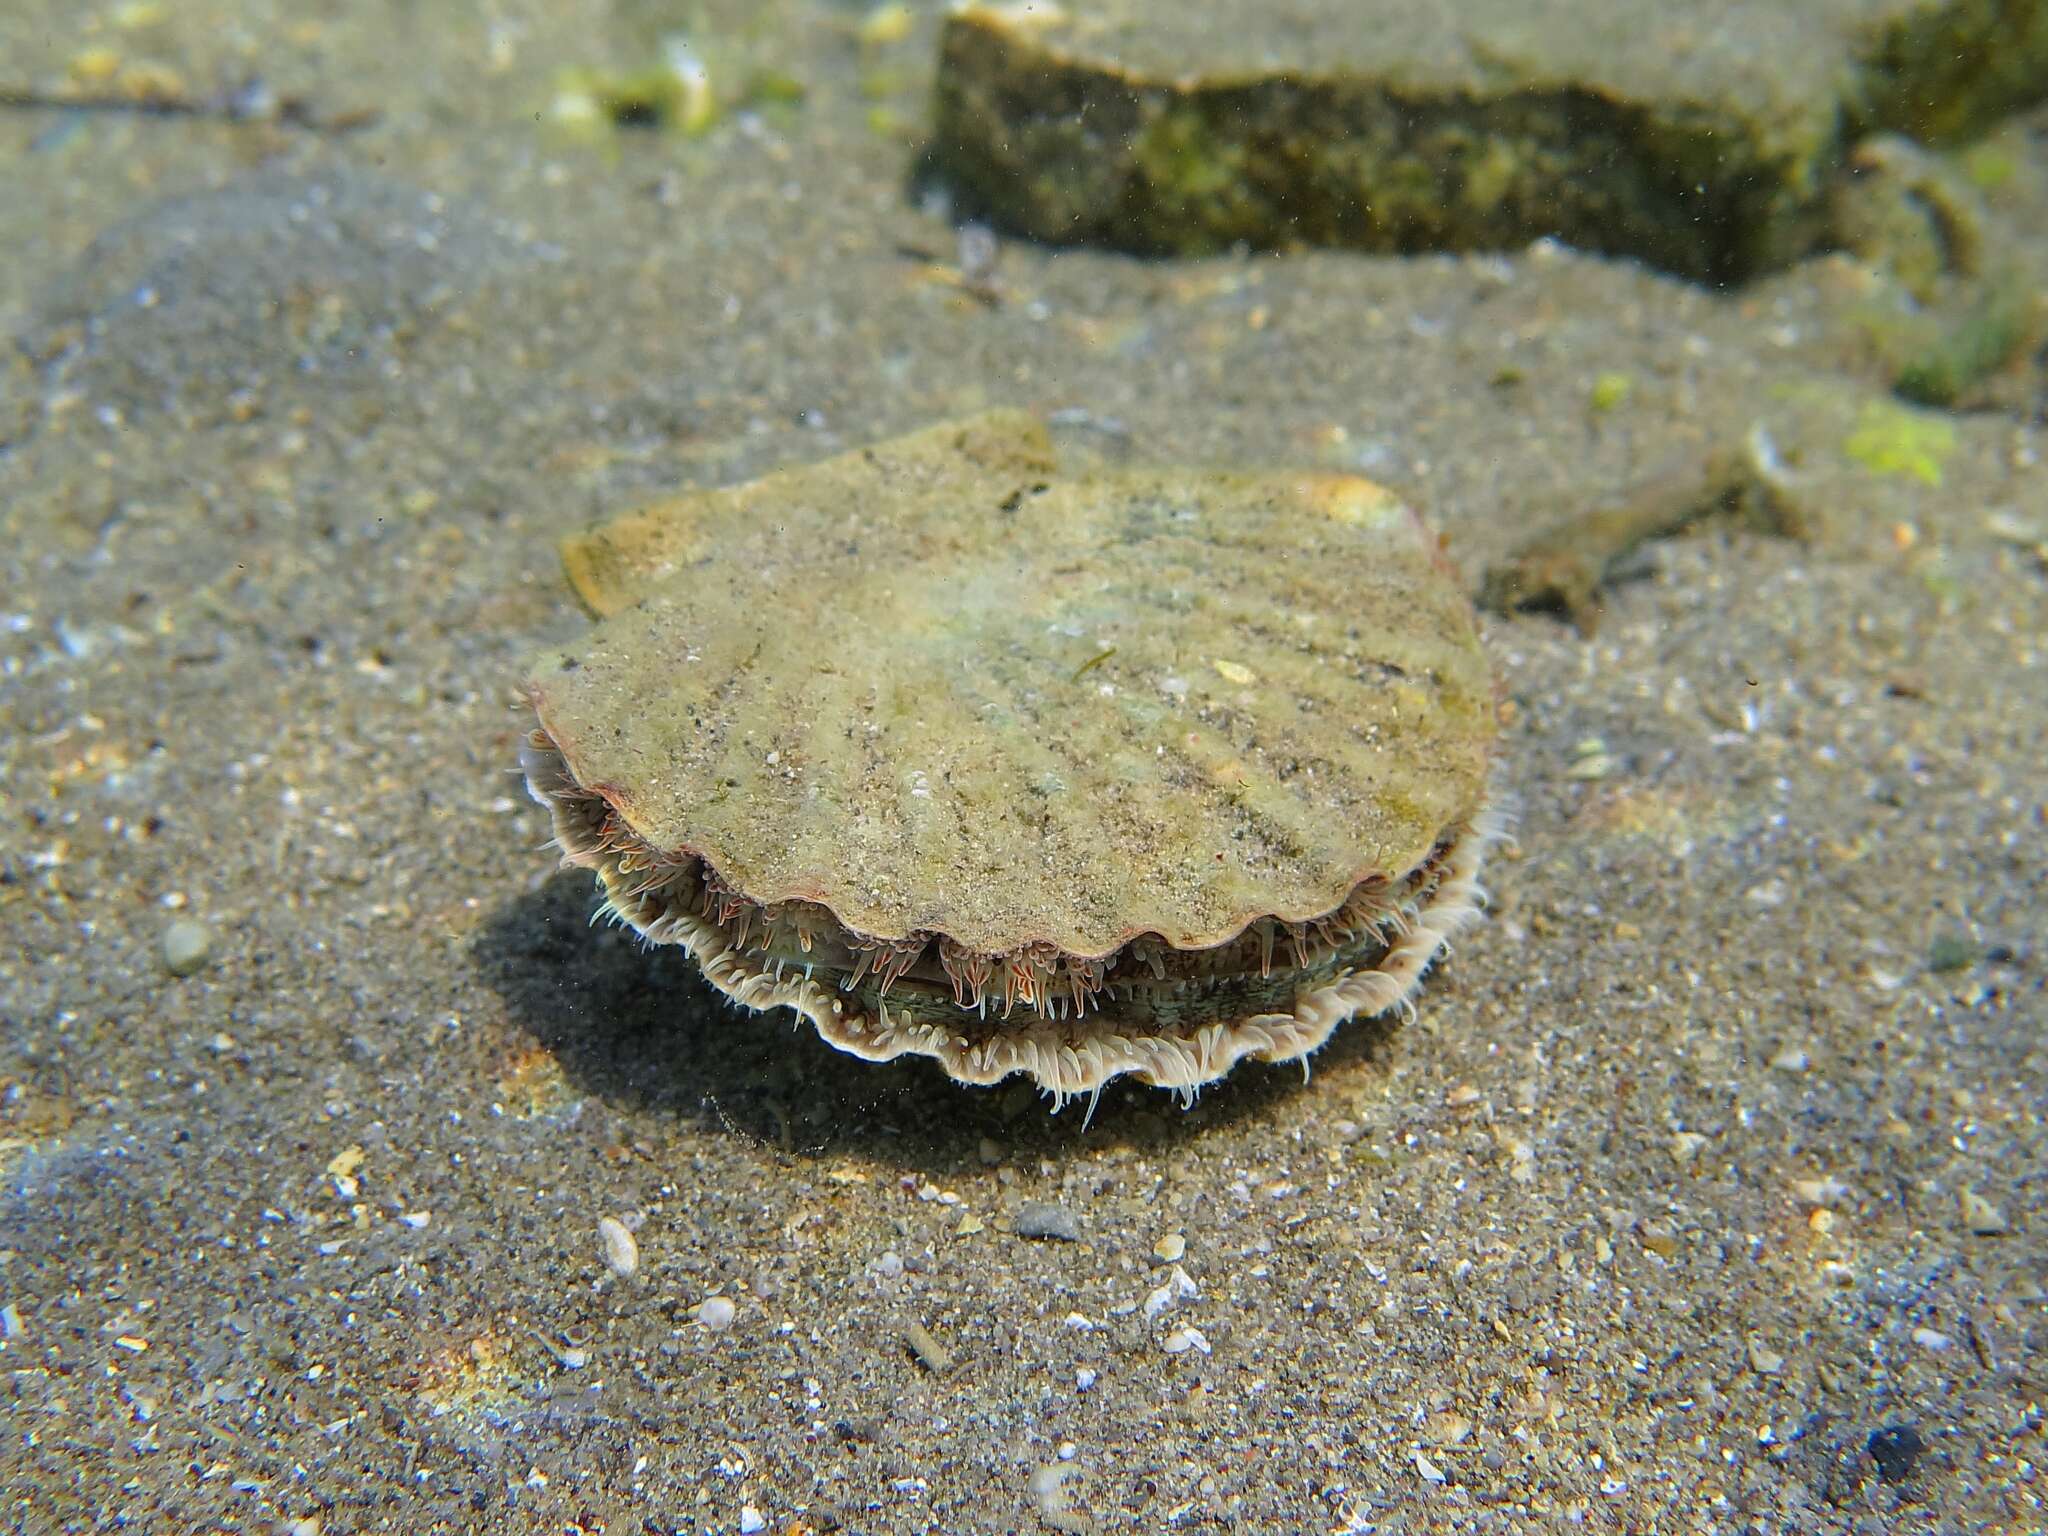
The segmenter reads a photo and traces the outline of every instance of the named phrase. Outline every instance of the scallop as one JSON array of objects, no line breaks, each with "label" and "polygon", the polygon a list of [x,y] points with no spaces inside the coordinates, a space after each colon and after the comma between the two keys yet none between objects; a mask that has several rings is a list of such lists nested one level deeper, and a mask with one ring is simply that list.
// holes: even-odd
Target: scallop
[{"label": "scallop", "polygon": [[1432,532],[1399,496],[1356,476],[1137,469],[1061,474],[1041,423],[1024,413],[994,411],[734,487],[661,501],[564,543],[565,569],[599,621],[581,641],[532,663],[522,768],[568,862],[595,871],[606,911],[654,943],[682,945],[718,989],[748,1008],[795,1008],[834,1046],[874,1061],[923,1054],[966,1084],[1025,1074],[1056,1095],[1092,1094],[1121,1073],[1188,1095],[1244,1059],[1301,1060],[1347,1018],[1404,1008],[1448,939],[1478,914],[1480,864],[1500,825],[1488,802],[1497,702],[1469,597]]}]

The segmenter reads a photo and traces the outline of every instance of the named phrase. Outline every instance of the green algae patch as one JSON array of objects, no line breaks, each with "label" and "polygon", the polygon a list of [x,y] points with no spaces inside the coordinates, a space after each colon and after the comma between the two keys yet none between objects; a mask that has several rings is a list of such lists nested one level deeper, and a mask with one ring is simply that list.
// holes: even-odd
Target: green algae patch
[{"label": "green algae patch", "polygon": [[703,137],[740,110],[785,113],[805,103],[809,88],[756,39],[713,34],[701,37],[670,34],[648,41],[636,62],[620,69],[576,64],[558,71],[546,119],[557,132],[588,143],[609,147],[618,131],[647,130],[694,138]]},{"label": "green algae patch", "polygon": [[1618,372],[1605,372],[1597,377],[1589,394],[1589,405],[1594,412],[1603,414],[1614,410],[1627,401],[1633,389],[1633,382],[1629,374]]},{"label": "green algae patch", "polygon": [[1961,155],[1960,164],[1963,172],[1972,184],[1981,190],[1994,191],[2011,183],[2018,171],[2019,163],[2012,149],[2006,144],[1986,140],[1972,146]]},{"label": "green algae patch", "polygon": [[1955,430],[1948,420],[1875,401],[1865,404],[1857,426],[1842,446],[1845,455],[1875,474],[1905,476],[1934,488],[1942,483],[1943,465],[1955,447]]},{"label": "green algae patch", "polygon": [[652,61],[641,67],[615,71],[575,65],[560,72],[549,116],[557,128],[579,137],[602,139],[610,129],[661,129],[696,137],[710,130],[720,118],[723,106],[714,90],[710,69],[694,47],[679,36],[663,40]]},{"label": "green algae patch", "polygon": [[[1510,248],[1547,235],[1717,284],[1780,268],[1828,242],[1827,194],[1860,127],[1893,125],[1898,90],[1942,89],[1957,121],[1979,121],[2045,87],[2022,78],[1994,89],[1935,67],[1901,0],[1842,0],[1828,7],[1778,7],[1727,0],[1620,17],[1588,0],[1510,7],[1397,0],[1375,8],[1370,27],[1338,0],[1232,1],[1168,12],[1113,0],[1078,20],[1020,7],[968,6],[949,17],[942,35],[932,156],[989,213],[1032,237],[1170,255],[1315,244],[1390,252]],[[1881,55],[1880,80],[1865,88],[1865,60]],[[2048,80],[2048,44],[2033,65]],[[2009,0],[2031,17],[2035,0]]]}]

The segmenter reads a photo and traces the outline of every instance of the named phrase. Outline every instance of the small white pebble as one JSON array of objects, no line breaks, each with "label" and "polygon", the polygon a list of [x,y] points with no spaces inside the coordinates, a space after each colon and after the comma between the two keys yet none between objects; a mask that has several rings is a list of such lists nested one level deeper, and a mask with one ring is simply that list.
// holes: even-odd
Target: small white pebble
[{"label": "small white pebble", "polygon": [[622,1278],[630,1278],[638,1271],[639,1255],[636,1239],[623,1222],[614,1217],[606,1216],[598,1224],[598,1233],[605,1262],[614,1274]]},{"label": "small white pebble", "polygon": [[161,938],[161,951],[164,967],[174,977],[183,978],[192,976],[205,967],[209,959],[212,939],[210,932],[203,924],[187,919],[181,919],[168,925]]},{"label": "small white pebble", "polygon": [[1576,782],[1593,782],[1612,776],[1619,765],[1617,758],[1608,752],[1601,738],[1593,737],[1579,742],[1574,750],[1572,761],[1565,770],[1565,779]]},{"label": "small white pebble", "polygon": [[751,1536],[765,1529],[765,1519],[756,1507],[747,1505],[742,1508],[740,1516],[739,1529],[743,1536]]},{"label": "small white pebble", "polygon": [[1973,1234],[1986,1236],[1999,1235],[2008,1230],[2008,1222],[2002,1211],[1990,1201],[1972,1190],[1964,1189],[1959,1196],[1959,1206],[1964,1223]]},{"label": "small white pebble", "polygon": [[416,1229],[423,1229],[431,1223],[431,1213],[426,1211],[415,1211],[402,1214],[398,1219],[407,1226]]},{"label": "small white pebble", "polygon": [[1193,1299],[1199,1295],[1199,1289],[1183,1268],[1175,1266],[1165,1283],[1151,1291],[1145,1298],[1142,1308],[1144,1317],[1148,1320],[1154,1319],[1170,1305],[1177,1301]]},{"label": "small white pebble", "polygon": [[1096,1384],[1099,1378],[1098,1374],[1095,1370],[1088,1368],[1079,1368],[1076,1372],[1076,1391],[1085,1392],[1090,1391]]},{"label": "small white pebble", "polygon": [[1193,1350],[1206,1356],[1212,1352],[1211,1347],[1203,1334],[1193,1327],[1184,1327],[1164,1338],[1163,1347],[1167,1353],[1177,1355]]},{"label": "small white pebble", "polygon": [[696,1309],[697,1321],[709,1331],[722,1331],[731,1326],[736,1316],[736,1306],[730,1298],[721,1295],[706,1298]]},{"label": "small white pebble", "polygon": [[24,1329],[17,1307],[10,1303],[0,1307],[0,1336],[10,1340],[23,1337]]},{"label": "small white pebble", "polygon": [[1796,1197],[1803,1203],[1817,1207],[1831,1206],[1850,1196],[1852,1192],[1846,1184],[1830,1174],[1814,1178],[1793,1180],[1791,1186]]},{"label": "small white pebble", "polygon": [[1163,1263],[1176,1264],[1186,1253],[1186,1243],[1184,1237],[1178,1233],[1172,1233],[1162,1237],[1154,1244],[1153,1251],[1156,1258]]},{"label": "small white pebble", "polygon": [[1923,1325],[1913,1330],[1912,1337],[1914,1342],[1931,1351],[1940,1352],[1948,1350],[1954,1342],[1949,1335]]},{"label": "small white pebble", "polygon": [[1080,1471],[1076,1466],[1053,1463],[1039,1466],[1027,1478],[1027,1489],[1041,1514],[1050,1517],[1066,1514],[1071,1508],[1071,1499],[1062,1485]]}]

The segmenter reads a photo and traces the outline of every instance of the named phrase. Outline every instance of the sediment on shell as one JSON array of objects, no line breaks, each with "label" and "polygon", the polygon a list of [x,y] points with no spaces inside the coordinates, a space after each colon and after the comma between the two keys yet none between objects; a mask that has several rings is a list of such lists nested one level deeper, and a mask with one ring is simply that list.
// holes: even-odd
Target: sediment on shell
[{"label": "sediment on shell", "polygon": [[536,727],[525,740],[520,757],[531,795],[549,810],[566,861],[595,871],[605,896],[601,909],[655,942],[681,944],[720,991],[749,1008],[791,1007],[810,1018],[828,1043],[872,1061],[926,1054],[961,1082],[991,1083],[1021,1072],[1057,1096],[1092,1093],[1119,1074],[1188,1094],[1248,1057],[1281,1063],[1307,1057],[1346,1019],[1404,1006],[1451,935],[1474,919],[1483,900],[1476,880],[1486,850],[1501,833],[1499,818],[1487,811],[1447,833],[1427,860],[1404,876],[1366,879],[1334,910],[1306,923],[1262,918],[1227,943],[1190,951],[1142,935],[1108,956],[1074,956],[1040,945],[993,956],[968,950],[941,933],[882,939],[849,931],[824,907],[802,902],[756,904],[696,856],[651,848],[602,794],[579,783],[552,738]]}]

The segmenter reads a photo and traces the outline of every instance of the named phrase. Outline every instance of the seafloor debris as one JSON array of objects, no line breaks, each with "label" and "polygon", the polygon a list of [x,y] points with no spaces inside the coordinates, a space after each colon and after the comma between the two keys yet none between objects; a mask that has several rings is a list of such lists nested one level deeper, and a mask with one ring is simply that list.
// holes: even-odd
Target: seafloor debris
[{"label": "seafloor debris", "polygon": [[1935,154],[1898,135],[1876,135],[1855,146],[1831,203],[1832,238],[1867,267],[1871,290],[1850,316],[1860,342],[1902,397],[1918,405],[1949,408],[1997,403],[2001,373],[2036,349],[2048,331],[2048,303],[2029,233],[1994,207],[1984,184],[2000,174],[1995,142],[1959,157]]},{"label": "seafloor debris", "polygon": [[1535,538],[1488,572],[1481,592],[1486,606],[1499,611],[1536,607],[1561,611],[1585,634],[1597,628],[1605,587],[1620,562],[1649,540],[1671,536],[1716,513],[1740,512],[1771,533],[1802,536],[1805,519],[1767,437],[1758,430],[1742,446],[1679,456],[1612,501],[1594,505]]},{"label": "seafloor debris", "polygon": [[661,502],[564,545],[571,582],[605,621],[580,643],[535,661],[525,691],[538,716],[521,761],[568,860],[598,873],[607,912],[655,942],[683,944],[718,988],[748,1006],[797,1008],[836,1046],[873,1060],[924,1053],[968,1083],[1026,1073],[1057,1094],[1089,1093],[1119,1073],[1190,1091],[1245,1058],[1302,1059],[1345,1018],[1403,1006],[1449,937],[1476,913],[1478,865],[1498,826],[1486,803],[1496,705],[1470,602],[1432,534],[1393,493],[1352,476],[1132,471],[1061,477],[1040,423],[1005,411],[928,430],[750,484]]},{"label": "seafloor debris", "polygon": [[324,113],[302,97],[280,95],[259,77],[251,77],[234,86],[205,95],[192,95],[172,76],[144,67],[130,71],[105,89],[75,81],[54,89],[0,83],[0,110],[75,113],[118,113],[151,117],[205,118],[235,123],[268,123],[304,128],[323,133],[344,134],[375,124],[380,114],[371,107]]}]

